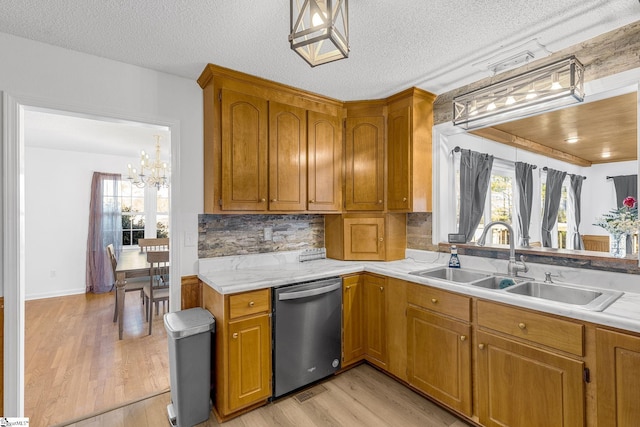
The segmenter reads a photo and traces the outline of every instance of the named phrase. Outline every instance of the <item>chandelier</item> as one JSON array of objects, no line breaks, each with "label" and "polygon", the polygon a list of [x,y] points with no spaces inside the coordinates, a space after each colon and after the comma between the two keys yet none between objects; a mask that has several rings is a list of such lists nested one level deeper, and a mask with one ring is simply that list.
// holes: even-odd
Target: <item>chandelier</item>
[{"label": "chandelier", "polygon": [[140,188],[147,186],[154,186],[158,190],[169,187],[169,180],[167,176],[168,168],[167,163],[161,161],[160,135],[154,135],[156,140],[155,159],[151,160],[149,154],[142,150],[140,156],[140,168],[139,172],[133,167],[131,163],[128,164],[128,180],[134,185]]},{"label": "chandelier", "polygon": [[584,75],[584,66],[573,56],[526,72],[516,76],[453,98],[453,123],[468,130],[491,126],[517,118],[527,117],[543,111],[547,111],[571,104],[583,101],[584,97],[583,79]]},{"label": "chandelier", "polygon": [[348,26],[348,0],[290,0],[290,30],[289,41],[292,49],[302,57],[312,67],[348,57],[349,49]]}]

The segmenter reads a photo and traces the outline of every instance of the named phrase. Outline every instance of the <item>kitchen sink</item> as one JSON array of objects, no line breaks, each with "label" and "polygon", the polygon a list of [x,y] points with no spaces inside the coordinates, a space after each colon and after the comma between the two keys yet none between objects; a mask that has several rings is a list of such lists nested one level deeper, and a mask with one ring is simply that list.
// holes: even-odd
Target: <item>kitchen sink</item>
[{"label": "kitchen sink", "polygon": [[602,311],[623,294],[622,292],[609,290],[590,289],[570,286],[562,284],[548,283],[533,281],[526,281],[505,289],[507,292],[524,296],[544,299],[550,301],[579,307],[593,311]]},{"label": "kitchen sink", "polygon": [[491,289],[502,289],[511,286],[515,286],[516,280],[511,279],[511,284],[506,285],[501,288],[500,285],[503,280],[509,280],[508,278],[501,276],[491,276],[482,279],[471,282],[469,284],[474,286],[486,288]]},{"label": "kitchen sink", "polygon": [[470,283],[480,279],[491,278],[491,274],[469,270],[468,270],[443,267],[435,269],[425,270],[411,272],[410,274],[422,277],[440,279],[458,283]]}]

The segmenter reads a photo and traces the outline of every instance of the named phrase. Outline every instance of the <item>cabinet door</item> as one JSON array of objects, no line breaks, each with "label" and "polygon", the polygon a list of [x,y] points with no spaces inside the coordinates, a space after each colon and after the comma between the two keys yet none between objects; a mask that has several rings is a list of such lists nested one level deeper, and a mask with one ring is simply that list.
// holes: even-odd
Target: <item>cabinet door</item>
[{"label": "cabinet door", "polygon": [[384,117],[361,117],[357,118],[347,118],[346,123],[346,194],[345,201],[347,210],[380,211],[384,209],[384,129]]},{"label": "cabinet door", "polygon": [[310,111],[308,111],[308,135],[307,139],[308,149],[308,202],[307,209],[311,211],[319,211],[328,212],[341,210],[342,198],[341,187],[342,189],[341,175],[342,147],[339,121],[337,117]]},{"label": "cabinet door", "polygon": [[299,108],[270,101],[269,106],[269,210],[301,211],[306,210],[307,202],[307,144],[306,111]]},{"label": "cabinet door", "polygon": [[412,133],[411,128],[411,106],[406,107],[390,112],[388,118],[388,138],[387,142],[388,168],[388,182],[387,205],[389,210],[398,211],[410,211],[412,190],[410,178],[412,174],[410,154]]},{"label": "cabinet door", "polygon": [[453,320],[431,312],[410,306],[407,310],[407,373],[409,383],[435,398],[466,415],[471,416],[472,401],[471,370],[471,328],[468,324]]},{"label": "cabinet door", "polygon": [[239,210],[258,211],[267,209],[267,205],[268,127],[268,110],[267,101],[261,98],[223,89],[221,102],[222,170],[222,210]]},{"label": "cabinet door", "polygon": [[584,362],[576,360],[531,347],[486,333],[477,332],[478,347],[477,357],[478,413],[481,425],[489,426],[531,427],[548,426],[584,426],[585,396],[583,381]]},{"label": "cabinet door", "polygon": [[342,366],[344,367],[357,361],[361,360],[364,354],[363,312],[362,281],[362,275],[346,277],[343,281],[343,360]]},{"label": "cabinet door", "polygon": [[369,275],[364,275],[363,289],[365,312],[365,354],[368,361],[385,368],[387,359],[386,320],[386,295],[385,291],[386,283],[386,279],[382,277]]},{"label": "cabinet door", "polygon": [[228,388],[229,392],[228,401],[230,412],[266,399],[271,396],[271,331],[268,314],[230,322],[228,326],[229,334],[229,345]]},{"label": "cabinet door", "polygon": [[640,337],[609,331],[597,329],[596,333],[597,359],[597,426],[602,427],[610,426],[625,427],[637,426],[640,418]]},{"label": "cabinet door", "polygon": [[344,247],[345,260],[385,260],[384,230],[384,218],[344,218]]}]

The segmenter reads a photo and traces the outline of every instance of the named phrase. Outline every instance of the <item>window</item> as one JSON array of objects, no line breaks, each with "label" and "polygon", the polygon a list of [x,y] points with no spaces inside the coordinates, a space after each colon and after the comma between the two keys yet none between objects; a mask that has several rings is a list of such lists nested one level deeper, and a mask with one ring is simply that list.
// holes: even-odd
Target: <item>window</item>
[{"label": "window", "polygon": [[128,180],[120,180],[120,201],[122,217],[122,246],[137,246],[139,238],[162,237],[169,237],[169,188],[162,188],[157,191],[155,187],[147,188],[149,187],[140,188],[134,185]]},{"label": "window", "polygon": [[[567,176],[563,182],[561,192],[560,204],[558,209],[557,220],[551,233],[552,247],[557,248],[568,248],[567,244],[567,236],[572,216],[569,211],[570,207],[568,193],[569,195],[570,178]],[[546,195],[546,182],[541,183],[541,218],[544,214],[544,202]]]},{"label": "window", "polygon": [[145,220],[144,209],[144,188],[138,188],[129,181],[125,180],[120,180],[120,203],[122,215],[122,246],[132,246],[138,244],[138,239],[144,238],[144,224]]},{"label": "window", "polygon": [[[496,159],[493,166],[483,216],[475,233],[472,241],[477,241],[484,229],[486,224],[492,221],[503,221],[512,224],[515,217],[514,194],[513,184],[515,179],[515,173],[512,168]],[[487,245],[493,245],[500,244],[504,245],[509,244],[509,238],[515,238],[515,236],[509,237],[507,229],[503,226],[497,225],[491,228],[490,233],[487,239]],[[457,213],[459,221],[459,173],[456,184],[457,198]]]}]

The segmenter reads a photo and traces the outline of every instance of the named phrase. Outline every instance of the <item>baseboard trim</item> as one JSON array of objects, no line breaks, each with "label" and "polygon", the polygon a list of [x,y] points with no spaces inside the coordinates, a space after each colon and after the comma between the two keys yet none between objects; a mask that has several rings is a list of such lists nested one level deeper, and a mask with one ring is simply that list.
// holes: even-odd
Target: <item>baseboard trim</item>
[{"label": "baseboard trim", "polygon": [[96,417],[101,415],[139,402],[145,400],[170,392],[169,388],[149,395],[116,405],[103,410],[98,411],[90,414],[73,419],[65,421],[59,424],[55,424],[50,427],[62,427],[66,426]]}]

